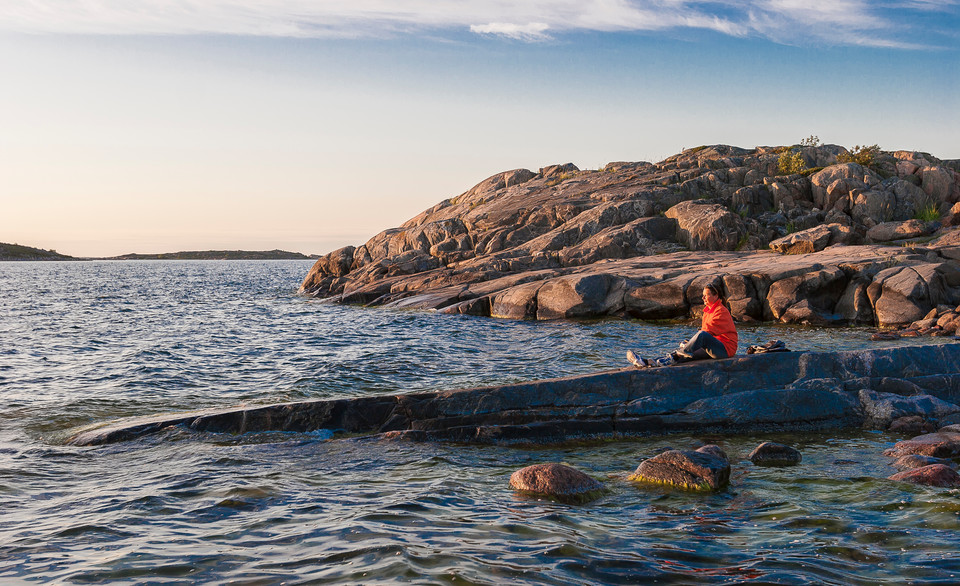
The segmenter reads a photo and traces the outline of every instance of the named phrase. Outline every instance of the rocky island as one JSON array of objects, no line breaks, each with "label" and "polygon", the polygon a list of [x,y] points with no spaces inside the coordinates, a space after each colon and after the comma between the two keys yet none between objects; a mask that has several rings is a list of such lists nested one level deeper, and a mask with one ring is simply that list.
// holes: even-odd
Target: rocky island
[{"label": "rocky island", "polygon": [[300,292],[335,302],[421,309],[514,319],[543,319],[616,316],[653,320],[698,317],[700,288],[712,282],[725,294],[735,319],[817,324],[855,323],[887,326],[940,317],[960,304],[960,238],[951,228],[960,222],[960,160],[941,160],[928,153],[821,145],[813,137],[801,145],[747,149],[724,145],[697,147],[659,162],[610,163],[600,170],[583,171],[571,164],[500,172],[456,197],[441,202],[398,227],[385,230],[358,247],[348,246],[321,257],[303,281]]},{"label": "rocky island", "polygon": [[54,250],[47,250],[25,246],[17,244],[0,243],[0,261],[16,261],[79,260],[75,258],[61,254]]}]

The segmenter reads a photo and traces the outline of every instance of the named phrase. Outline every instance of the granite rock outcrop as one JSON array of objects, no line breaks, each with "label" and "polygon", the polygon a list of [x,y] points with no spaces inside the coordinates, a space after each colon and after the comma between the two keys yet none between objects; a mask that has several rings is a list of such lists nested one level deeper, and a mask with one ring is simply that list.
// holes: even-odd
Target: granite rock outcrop
[{"label": "granite rock outcrop", "polygon": [[[500,172],[456,197],[443,201],[397,227],[386,230],[359,246],[346,246],[320,258],[305,278],[299,291],[334,302],[387,306],[516,319],[622,316],[644,319],[687,318],[697,315],[701,284],[714,281],[728,297],[735,319],[812,323],[858,323],[885,326],[912,323],[939,305],[960,306],[960,239],[950,231],[960,190],[959,161],[942,161],[926,153],[903,151],[881,153],[871,167],[836,161],[846,150],[836,145],[805,147],[799,151],[813,172],[780,176],[778,169],[779,148],[715,145],[690,149],[658,163],[612,163],[599,170],[584,171],[571,164]],[[940,211],[940,221],[920,221],[913,216],[930,209]]]}]

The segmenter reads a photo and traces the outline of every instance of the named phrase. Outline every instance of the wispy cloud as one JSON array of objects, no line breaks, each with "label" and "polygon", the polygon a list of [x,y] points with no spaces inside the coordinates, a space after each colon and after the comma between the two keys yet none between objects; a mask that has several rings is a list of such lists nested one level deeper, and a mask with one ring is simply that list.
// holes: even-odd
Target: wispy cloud
[{"label": "wispy cloud", "polygon": [[929,41],[905,37],[904,13],[947,12],[955,18],[959,0],[907,0],[877,3],[866,0],[480,0],[258,0],[95,0],[6,0],[0,4],[0,30],[35,33],[57,33],[147,35],[214,34],[286,37],[357,37],[467,31],[531,42],[543,41],[571,31],[647,31],[701,29],[737,37],[758,36],[789,44],[812,42],[840,45],[916,48]]},{"label": "wispy cloud", "polygon": [[525,25],[521,25],[509,23],[490,23],[483,25],[471,25],[469,31],[480,34],[489,34],[501,36],[523,41],[540,41],[549,39],[551,37],[546,33],[550,27],[544,23],[530,23]]}]

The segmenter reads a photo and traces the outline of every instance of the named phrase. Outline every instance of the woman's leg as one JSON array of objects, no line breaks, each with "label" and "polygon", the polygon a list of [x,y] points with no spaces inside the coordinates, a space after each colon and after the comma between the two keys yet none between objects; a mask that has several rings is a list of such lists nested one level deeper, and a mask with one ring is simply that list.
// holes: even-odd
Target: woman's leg
[{"label": "woman's leg", "polygon": [[690,355],[695,359],[703,359],[710,358],[719,359],[728,357],[726,350],[722,343],[715,337],[706,331],[700,330],[686,343],[682,349],[685,353]]}]

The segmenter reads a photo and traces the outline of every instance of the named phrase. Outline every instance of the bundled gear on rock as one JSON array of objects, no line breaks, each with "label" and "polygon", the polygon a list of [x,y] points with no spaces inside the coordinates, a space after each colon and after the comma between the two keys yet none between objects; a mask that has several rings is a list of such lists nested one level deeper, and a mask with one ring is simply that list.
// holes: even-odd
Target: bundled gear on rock
[{"label": "bundled gear on rock", "polygon": [[782,340],[772,340],[762,345],[751,345],[746,349],[747,354],[758,354],[774,352],[788,352],[790,351]]}]

